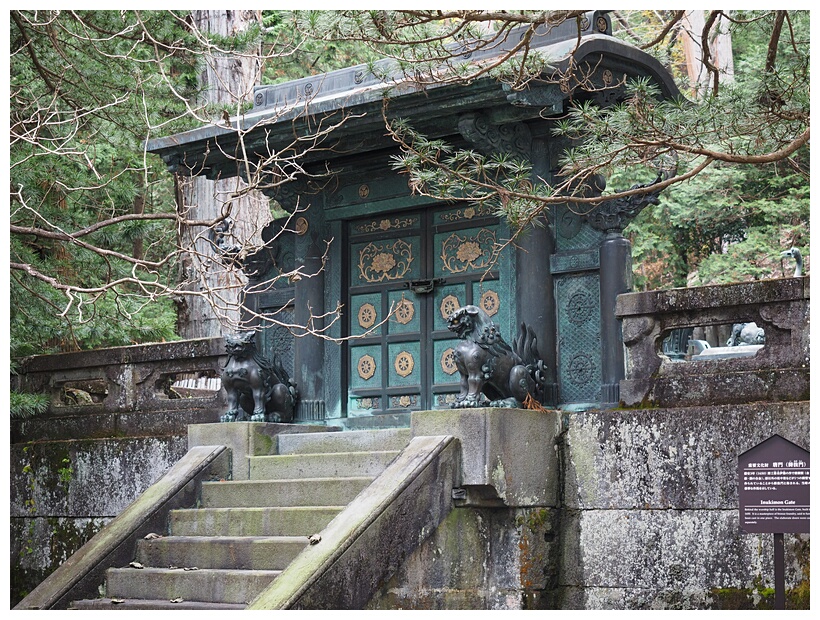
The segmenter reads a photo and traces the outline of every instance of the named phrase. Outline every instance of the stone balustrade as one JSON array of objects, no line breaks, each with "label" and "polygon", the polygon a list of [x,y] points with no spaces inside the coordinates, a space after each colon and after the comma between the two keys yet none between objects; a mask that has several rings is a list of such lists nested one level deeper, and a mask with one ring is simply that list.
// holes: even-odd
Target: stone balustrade
[{"label": "stone balustrade", "polygon": [[[213,338],[131,346],[30,357],[23,360],[11,386],[22,391],[49,394],[51,401],[48,413],[31,419],[12,421],[12,442],[36,440],[152,435],[184,433],[188,423],[217,422],[219,412],[224,406],[224,395],[219,389],[220,368],[224,361],[225,352],[223,338]],[[191,389],[183,386],[195,382],[211,389]]]},{"label": "stone balustrade", "polygon": [[[675,407],[743,403],[762,401],[809,401],[809,276],[723,285],[675,289],[623,294],[617,298],[616,315],[621,320],[626,359],[626,379],[620,382],[621,405],[627,407]],[[662,354],[662,341],[672,330],[742,323],[754,322],[765,330],[765,345],[752,355],[734,357],[712,356],[693,357],[690,361],[674,361]]]}]

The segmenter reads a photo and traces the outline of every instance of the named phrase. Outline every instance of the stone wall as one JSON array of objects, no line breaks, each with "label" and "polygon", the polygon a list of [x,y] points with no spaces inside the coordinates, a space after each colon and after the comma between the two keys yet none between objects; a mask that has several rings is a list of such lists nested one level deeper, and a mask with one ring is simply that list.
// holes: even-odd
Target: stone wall
[{"label": "stone wall", "polygon": [[11,602],[13,606],[112,519],[171,468],[187,452],[187,436],[177,434],[168,436],[33,442],[12,445],[10,456],[11,471],[10,540],[11,582]]},{"label": "stone wall", "polygon": [[[527,419],[537,412],[494,413],[479,427],[469,421],[474,412],[422,412],[414,415],[415,434],[456,434],[462,445],[462,487],[454,490],[454,509],[426,540],[414,550],[370,602],[369,608],[590,609],[717,609],[772,608],[773,591],[773,536],[743,533],[738,526],[737,459],[740,454],[775,434],[807,449],[810,445],[808,318],[809,278],[791,278],[775,281],[619,296],[618,311],[623,320],[630,372],[620,387],[630,406],[602,411],[544,412],[544,420]],[[116,365],[89,357],[35,360],[25,367],[24,385],[51,390],[55,400],[50,414],[27,425],[12,424],[11,523],[12,605],[178,460],[186,450],[184,427],[190,421],[216,421],[220,403],[214,398],[169,399],[162,386],[178,371],[206,372],[217,365],[218,344],[196,344],[178,343],[167,356],[158,348],[140,353],[130,347],[113,354]],[[669,328],[727,323],[758,319],[767,331],[766,346],[752,357],[701,362],[673,362],[661,356],[660,341]],[[809,535],[786,534],[786,608],[809,608]],[[82,381],[93,381],[85,392],[100,401],[81,405],[64,402],[65,388],[82,389]],[[418,416],[433,416],[418,426]]]},{"label": "stone wall", "polygon": [[[372,608],[587,609],[742,609],[773,608],[773,535],[745,534],[739,527],[737,468],[739,455],[776,434],[808,450],[810,444],[809,372],[809,277],[630,294],[618,297],[617,311],[623,322],[628,374],[621,384],[622,408],[559,413],[558,435],[525,432],[523,436],[541,441],[518,441],[516,473],[524,469],[519,462],[541,462],[550,454],[550,471],[532,470],[548,478],[544,487],[559,486],[559,499],[551,502],[549,493],[530,505],[458,505],[436,531],[411,556],[371,602]],[[766,330],[766,344],[754,356],[679,362],[662,355],[661,342],[671,329],[755,321]],[[785,534],[787,609],[806,609],[809,605],[809,534]],[[463,446],[473,451],[462,459],[466,466],[490,436],[488,432]],[[517,421],[513,415],[497,426],[513,436]],[[493,487],[493,461],[479,468]],[[443,426],[437,432],[452,432]]]},{"label": "stone wall", "polygon": [[[559,464],[548,476],[559,482],[561,496],[553,503],[545,494],[543,505],[511,506],[459,502],[438,529],[409,556],[369,603],[371,609],[714,609],[773,608],[773,536],[742,533],[739,527],[737,487],[737,457],[775,433],[806,448],[809,444],[809,403],[803,402],[636,410],[615,410],[559,413],[561,431],[555,440],[519,442],[515,457],[544,462],[544,454],[557,451]],[[787,609],[809,607],[809,536],[786,534]],[[544,412],[545,420],[557,412]]]},{"label": "stone wall", "polygon": [[[737,456],[776,433],[802,447],[809,448],[809,406],[808,402],[616,411],[599,411],[565,414],[561,450],[563,457],[563,501],[561,530],[560,607],[572,609],[678,609],[771,607],[773,580],[773,535],[747,534],[740,530],[737,489]],[[786,535],[786,566],[787,608],[804,608],[808,606],[809,535]]]}]

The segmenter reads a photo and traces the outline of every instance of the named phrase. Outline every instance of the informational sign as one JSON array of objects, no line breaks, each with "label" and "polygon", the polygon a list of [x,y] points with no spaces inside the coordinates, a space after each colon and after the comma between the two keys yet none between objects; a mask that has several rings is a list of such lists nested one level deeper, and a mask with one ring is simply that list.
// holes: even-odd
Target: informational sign
[{"label": "informational sign", "polygon": [[810,464],[808,451],[778,435],[774,435],[768,439],[738,456],[738,492],[741,529],[748,533],[808,533],[810,520]]}]

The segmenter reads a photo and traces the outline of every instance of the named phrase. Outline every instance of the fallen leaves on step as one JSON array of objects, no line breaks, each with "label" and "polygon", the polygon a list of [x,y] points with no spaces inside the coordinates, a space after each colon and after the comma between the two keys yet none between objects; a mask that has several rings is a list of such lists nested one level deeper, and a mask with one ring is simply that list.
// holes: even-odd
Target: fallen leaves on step
[{"label": "fallen leaves on step", "polygon": [[143,569],[144,567],[141,563],[134,561],[130,563],[129,566],[136,569]]},{"label": "fallen leaves on step", "polygon": [[115,599],[111,599],[111,603],[114,604],[120,604],[125,602],[125,599],[117,598],[113,598]]},{"label": "fallen leaves on step", "polygon": [[172,599],[170,599],[170,602],[173,603],[180,603],[184,601],[184,599],[180,597]]},{"label": "fallen leaves on step", "polygon": [[194,566],[190,567],[184,567],[184,569],[182,570],[189,571],[194,571],[199,570],[198,567]]},{"label": "fallen leaves on step", "polygon": [[308,540],[310,545],[314,545],[320,542],[321,540],[321,536],[317,534],[315,534],[310,536],[309,535]]},{"label": "fallen leaves on step", "polygon": [[162,538],[162,535],[152,532],[144,536],[145,541],[146,540],[152,540]]}]

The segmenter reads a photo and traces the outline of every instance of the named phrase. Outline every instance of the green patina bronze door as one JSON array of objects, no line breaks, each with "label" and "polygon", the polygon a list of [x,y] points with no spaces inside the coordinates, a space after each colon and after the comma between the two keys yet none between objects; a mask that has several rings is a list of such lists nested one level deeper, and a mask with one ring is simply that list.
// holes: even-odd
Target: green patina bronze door
[{"label": "green patina bronze door", "polygon": [[498,219],[474,206],[399,213],[353,221],[348,224],[349,269],[346,321],[349,335],[356,337],[347,344],[347,416],[353,417],[449,407],[459,389],[459,377],[452,355],[457,341],[447,327],[447,316],[462,305],[480,305],[496,322],[510,312],[500,294],[497,269],[493,261],[498,241]]}]

